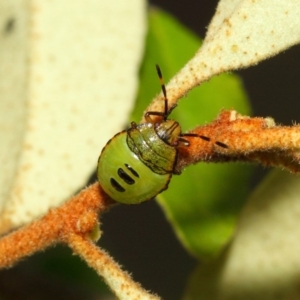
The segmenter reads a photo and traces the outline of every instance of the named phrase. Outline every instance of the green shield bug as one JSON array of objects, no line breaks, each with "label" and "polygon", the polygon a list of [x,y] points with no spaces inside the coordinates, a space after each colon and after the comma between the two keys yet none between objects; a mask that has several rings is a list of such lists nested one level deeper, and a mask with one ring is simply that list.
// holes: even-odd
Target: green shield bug
[{"label": "green shield bug", "polygon": [[[173,174],[176,174],[175,168],[178,154],[178,147],[183,146],[189,146],[189,142],[183,136],[191,136],[198,137],[209,142],[210,138],[190,133],[182,134],[180,124],[174,120],[167,119],[176,105],[173,105],[169,110],[167,95],[161,71],[158,65],[156,65],[157,72],[161,83],[162,90],[164,97],[164,112],[150,111],[145,114],[146,123],[138,124],[132,122],[130,128],[119,133],[110,139],[102,151],[98,160],[97,177],[104,191],[115,201],[127,204],[136,204],[151,199],[164,190],[166,190]],[[161,117],[159,121],[153,121],[151,116]]]}]

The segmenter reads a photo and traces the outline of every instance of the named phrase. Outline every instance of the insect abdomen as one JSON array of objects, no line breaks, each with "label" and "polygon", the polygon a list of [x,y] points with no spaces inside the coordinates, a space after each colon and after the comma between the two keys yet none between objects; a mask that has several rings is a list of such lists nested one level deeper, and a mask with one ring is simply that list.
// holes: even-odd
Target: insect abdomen
[{"label": "insect abdomen", "polygon": [[152,198],[162,191],[166,189],[172,174],[161,175],[154,172],[141,161],[137,155],[130,150],[126,141],[127,137],[127,132],[123,131],[112,138],[107,144],[99,157],[97,174],[99,181],[104,190],[110,197],[119,202],[129,204],[136,204]]}]

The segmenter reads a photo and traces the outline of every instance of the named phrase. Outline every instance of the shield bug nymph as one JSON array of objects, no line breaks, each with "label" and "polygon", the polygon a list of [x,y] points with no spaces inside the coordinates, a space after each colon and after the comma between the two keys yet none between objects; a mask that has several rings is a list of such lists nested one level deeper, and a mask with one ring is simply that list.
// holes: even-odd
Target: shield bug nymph
[{"label": "shield bug nymph", "polygon": [[[102,151],[98,160],[97,176],[100,183],[105,192],[115,201],[127,204],[136,204],[151,199],[164,190],[166,190],[173,174],[176,174],[175,170],[178,154],[178,147],[188,147],[189,143],[183,136],[191,136],[198,137],[209,142],[210,138],[189,133],[182,134],[180,124],[174,120],[168,119],[168,117],[176,105],[169,108],[168,103],[167,94],[161,71],[158,65],[156,67],[161,84],[164,100],[164,112],[150,111],[145,114],[146,123],[138,124],[132,122],[130,128],[120,132],[110,139]],[[155,121],[150,116],[156,116]]]}]

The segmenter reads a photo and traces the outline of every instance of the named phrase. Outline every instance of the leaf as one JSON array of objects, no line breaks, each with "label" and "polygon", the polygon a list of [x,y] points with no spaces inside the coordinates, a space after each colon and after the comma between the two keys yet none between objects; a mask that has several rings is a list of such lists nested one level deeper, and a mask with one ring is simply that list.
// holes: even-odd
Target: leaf
[{"label": "leaf", "polygon": [[144,19],[145,5],[144,0],[126,1],[119,1],[117,5],[110,1],[101,1],[89,0],[84,2],[64,1],[36,1],[27,7],[23,2],[3,1],[0,14],[1,28],[4,28],[0,37],[2,47],[0,58],[1,67],[0,134],[1,143],[0,152],[1,171],[0,180],[0,199],[2,207],[0,226],[0,232],[19,226],[43,214],[51,207],[58,205],[84,184],[95,169],[101,149],[109,138],[121,128],[128,116],[137,85],[137,70],[141,57],[146,24]]},{"label": "leaf", "polygon": [[[254,65],[263,60],[275,55],[300,42],[300,0],[285,1],[275,0],[262,0],[258,1],[248,0],[221,0],[218,5],[216,13],[212,20],[202,46],[196,53],[194,57],[173,77],[168,85],[170,106],[174,104],[182,97],[186,95],[189,90],[205,81],[209,80],[214,75],[229,71]],[[159,106],[160,96],[155,98],[148,109],[150,111]],[[185,49],[185,45],[181,43],[180,47]]]},{"label": "leaf", "polygon": [[236,234],[231,244],[217,260],[206,265],[200,265],[191,278],[188,290],[185,299],[265,299],[269,300],[282,299],[299,299],[300,295],[299,288],[300,243],[299,239],[300,231],[299,215],[300,211],[299,191],[300,179],[294,175],[278,170],[273,170],[256,189],[245,206],[239,220]]},{"label": "leaf", "polygon": [[[162,194],[158,196],[159,202],[179,237],[188,250],[198,257],[205,257],[210,256],[218,252],[231,236],[234,227],[236,216],[248,190],[246,182],[249,178],[249,167],[237,165],[201,165],[189,167],[181,176],[174,176],[168,190]],[[151,11],[149,17],[149,31],[146,46],[146,53],[141,72],[141,81],[137,104],[133,113],[133,118],[137,121],[140,117],[148,99],[159,89],[159,82],[155,72],[155,63],[159,64],[166,79],[180,68],[188,58],[200,46],[200,40],[168,14],[156,9]],[[206,122],[214,118],[222,108],[230,108],[234,107],[240,112],[249,114],[249,108],[241,82],[237,76],[230,74],[225,74],[214,79],[191,92],[187,98],[180,102],[179,107],[175,109],[171,116],[181,123],[184,131],[201,123]]]}]

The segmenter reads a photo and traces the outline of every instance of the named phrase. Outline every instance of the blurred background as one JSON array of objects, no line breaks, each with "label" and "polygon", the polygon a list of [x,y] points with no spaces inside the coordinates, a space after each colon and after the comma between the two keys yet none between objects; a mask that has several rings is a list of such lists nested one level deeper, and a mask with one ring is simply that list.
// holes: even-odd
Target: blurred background
[{"label": "blurred background", "polygon": [[[155,292],[164,299],[180,300],[187,279],[196,264],[196,260],[186,252],[177,239],[159,207],[154,200],[135,206],[118,206],[102,217],[102,229],[104,233],[100,244],[105,249],[138,281],[147,289]],[[98,290],[93,287],[100,284],[99,278],[76,257],[70,255],[71,251],[62,247],[58,247],[32,257],[11,270],[0,273],[0,299],[7,299],[66,299],[115,299],[108,296],[99,296]],[[242,78],[253,108],[253,116],[272,116],[277,123],[288,125],[300,122],[300,47],[296,46],[275,57],[247,70],[241,70],[237,72]],[[167,0],[161,1],[153,0],[149,3],[164,9],[201,37],[205,36],[206,29],[215,11],[217,0],[202,0],[200,5],[198,0],[189,0],[181,1]],[[253,177],[253,188],[267,171],[258,167]],[[17,281],[18,291],[14,288]],[[47,272],[46,278],[43,271]]]}]

